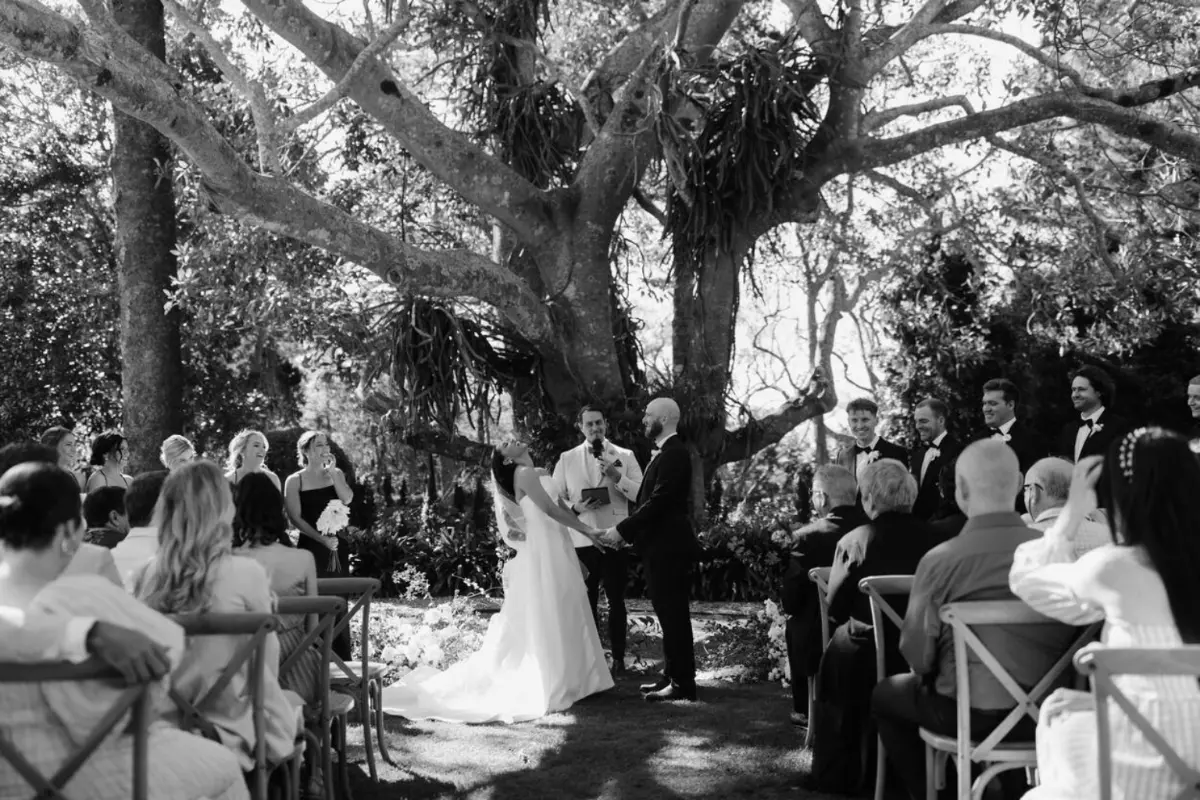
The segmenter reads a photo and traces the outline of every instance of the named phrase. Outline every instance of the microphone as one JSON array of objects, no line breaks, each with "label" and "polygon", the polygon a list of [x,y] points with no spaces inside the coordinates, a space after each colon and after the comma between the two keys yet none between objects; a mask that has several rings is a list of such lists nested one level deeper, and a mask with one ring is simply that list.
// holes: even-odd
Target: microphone
[{"label": "microphone", "polygon": [[598,459],[604,451],[603,440],[593,440],[590,444],[593,457]]}]

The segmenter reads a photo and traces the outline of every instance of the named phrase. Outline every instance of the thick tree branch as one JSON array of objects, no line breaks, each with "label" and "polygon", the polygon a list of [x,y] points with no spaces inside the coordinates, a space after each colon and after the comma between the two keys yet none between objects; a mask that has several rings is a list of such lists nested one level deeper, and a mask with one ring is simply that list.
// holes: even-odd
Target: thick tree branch
[{"label": "thick tree branch", "polygon": [[931,25],[950,23],[973,11],[983,4],[984,0],[958,0],[949,4],[944,0],[926,0],[926,4],[918,10],[909,21],[898,29],[865,59],[866,75],[873,76],[883,69],[888,63],[902,55],[918,42],[929,35],[928,31]]},{"label": "thick tree branch", "polygon": [[217,210],[236,213],[239,218],[276,233],[298,239],[351,259],[402,290],[440,296],[470,296],[494,306],[530,338],[547,342],[551,338],[550,325],[544,306],[522,281],[488,259],[470,251],[429,252],[411,246],[296,188],[286,180],[255,173],[209,122],[203,108],[176,88],[178,84],[144,73],[136,64],[141,48],[131,48],[123,41],[103,41],[61,16],[28,0],[0,0],[0,42],[25,56],[54,64],[85,88],[110,101],[115,108],[150,125],[173,141],[201,173],[208,199]]},{"label": "thick tree branch", "polygon": [[[397,139],[418,162],[470,202],[508,226],[527,244],[538,245],[558,233],[550,200],[530,182],[471,142],[467,137],[446,127],[416,96],[411,93],[377,57],[362,62],[360,74],[347,85],[347,95]],[[354,66],[355,61],[366,45],[344,29],[319,17],[299,0],[242,0],[245,6],[336,83]]]},{"label": "thick tree branch", "polygon": [[795,26],[801,36],[819,60],[826,62],[832,59],[837,50],[836,34],[826,20],[817,0],[785,0],[785,4],[792,14]]},{"label": "thick tree branch", "polygon": [[864,115],[860,124],[860,133],[866,134],[886,125],[901,117],[908,116],[916,116],[949,107],[968,107],[969,102],[964,95],[952,95],[880,110],[871,111]]},{"label": "thick tree branch", "polygon": [[777,443],[789,432],[804,422],[824,414],[836,407],[837,399],[832,382],[823,368],[817,367],[810,378],[803,395],[785,403],[763,419],[753,420],[743,427],[726,434],[718,463],[725,464],[747,459],[766,446]]}]

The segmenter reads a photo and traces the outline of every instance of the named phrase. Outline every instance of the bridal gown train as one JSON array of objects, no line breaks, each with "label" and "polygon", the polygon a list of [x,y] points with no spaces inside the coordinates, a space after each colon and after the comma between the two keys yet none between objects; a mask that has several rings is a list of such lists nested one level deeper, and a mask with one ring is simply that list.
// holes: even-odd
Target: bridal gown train
[{"label": "bridal gown train", "polygon": [[[527,496],[519,503],[525,519],[526,541],[515,543],[518,552],[504,567],[505,600],[501,611],[492,618],[479,651],[444,671],[421,666],[382,691],[383,712],[415,720],[424,719],[469,723],[525,721],[566,709],[584,697],[614,687],[589,606],[581,567],[565,527],[543,514]],[[549,477],[541,479],[551,497],[556,492]]]}]

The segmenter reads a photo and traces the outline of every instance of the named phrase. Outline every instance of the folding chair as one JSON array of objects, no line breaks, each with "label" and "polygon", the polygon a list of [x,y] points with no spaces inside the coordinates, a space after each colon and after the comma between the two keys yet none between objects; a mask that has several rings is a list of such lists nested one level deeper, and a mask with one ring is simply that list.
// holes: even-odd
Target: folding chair
[{"label": "folding chair", "polygon": [[[822,651],[828,646],[830,638],[828,591],[828,583],[831,572],[831,567],[817,567],[809,570],[808,575],[810,581],[815,584],[819,602]],[[803,746],[806,748],[811,747],[813,735],[813,720],[816,686],[816,676],[808,676],[808,725]]]},{"label": "folding chair", "polygon": [[268,634],[276,630],[278,622],[274,615],[254,613],[171,614],[172,619],[183,628],[186,637],[209,636],[245,636],[229,662],[224,668],[215,683],[195,702],[183,696],[173,687],[169,695],[180,711],[180,727],[186,731],[194,730],[215,741],[221,741],[218,730],[204,715],[205,708],[222,694],[236,675],[245,667],[248,671],[254,731],[253,760],[251,791],[255,800],[267,800],[270,774],[277,768],[284,768],[285,792],[289,797],[298,797],[299,786],[293,784],[303,752],[302,741],[283,762],[272,765],[267,760],[264,702],[265,668],[264,649]]},{"label": "folding chair", "polygon": [[1115,683],[1114,677],[1118,675],[1163,676],[1187,676],[1200,678],[1200,644],[1166,649],[1134,648],[1096,648],[1080,651],[1075,657],[1075,667],[1089,678],[1095,698],[1098,734],[1100,800],[1112,800],[1112,740],[1110,700],[1125,714],[1150,747],[1157,751],[1184,786],[1177,799],[1200,798],[1200,769],[1188,764],[1141,713]]},{"label": "folding chair", "polygon": [[[906,597],[911,594],[913,583],[913,575],[887,575],[867,577],[861,580],[858,585],[860,591],[868,596],[871,609],[876,666],[877,681],[882,681],[887,677],[885,639],[885,619],[900,629],[903,624],[903,617],[886,601],[885,596],[902,595]],[[883,800],[885,781],[886,755],[881,738],[877,740],[875,800]]]},{"label": "folding chair", "polygon": [[[319,674],[316,707],[306,710],[306,716],[320,734],[319,739],[313,741],[316,758],[320,759],[325,798],[335,798],[332,759],[334,726],[338,730],[343,749],[338,767],[343,796],[349,797],[349,773],[344,751],[347,713],[353,708],[354,700],[345,694],[331,694],[330,667],[336,619],[345,612],[348,603],[341,597],[304,597],[281,597],[277,604],[277,613],[281,615],[315,615],[318,621],[280,665],[279,674],[281,679],[297,668],[306,653],[313,650],[317,651]],[[305,735],[312,741],[312,734],[306,729]]]},{"label": "folding chair", "polygon": [[[1060,681],[1076,652],[1092,640],[1102,623],[1095,623],[1084,630],[1031,690],[1026,692],[981,641],[973,628],[988,625],[1046,625],[1061,624],[1035,611],[1019,600],[962,602],[947,604],[940,609],[940,619],[952,627],[956,665],[957,733],[955,737],[944,736],[921,728],[920,735],[925,744],[927,800],[936,800],[937,791],[944,785],[944,771],[948,757],[955,757],[957,776],[957,797],[961,800],[980,800],[988,783],[1001,772],[1014,769],[1032,769],[1036,767],[1036,750],[1034,741],[1007,743],[1002,741],[1026,715],[1037,723],[1040,703]],[[970,713],[969,653],[974,654],[1014,699],[1015,706],[981,742],[971,738]],[[985,767],[972,784],[971,763],[982,763]]]},{"label": "folding chair", "polygon": [[379,580],[368,578],[327,578],[318,580],[318,592],[323,596],[342,596],[353,600],[345,616],[338,621],[334,630],[335,637],[349,625],[352,620],[361,610],[360,659],[351,665],[335,654],[332,655],[332,666],[336,668],[331,676],[332,685],[351,689],[357,701],[363,724],[364,745],[371,779],[378,780],[372,741],[372,726],[373,722],[381,756],[387,764],[393,763],[386,748],[381,700],[383,675],[388,670],[389,664],[369,661],[369,629],[371,600],[381,584]]},{"label": "folding chair", "polygon": [[[125,688],[112,707],[100,720],[77,751],[65,760],[50,778],[45,776],[0,732],[0,758],[7,763],[36,790],[36,797],[68,800],[63,790],[80,769],[126,718],[126,713],[133,712],[127,728],[133,735],[132,770],[132,800],[148,799],[148,733],[152,715],[151,682]],[[59,662],[27,663],[0,663],[0,686],[16,683],[37,683],[100,680],[121,681],[121,676],[116,670],[94,659],[80,664],[70,664]]]}]

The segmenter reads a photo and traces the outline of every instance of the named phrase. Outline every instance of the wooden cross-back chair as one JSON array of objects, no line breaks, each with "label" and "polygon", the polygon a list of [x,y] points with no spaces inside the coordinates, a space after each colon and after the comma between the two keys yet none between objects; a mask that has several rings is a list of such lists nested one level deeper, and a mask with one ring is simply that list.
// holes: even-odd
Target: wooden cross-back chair
[{"label": "wooden cross-back chair", "polygon": [[[80,769],[96,752],[127,714],[132,714],[127,731],[133,735],[132,762],[132,800],[148,800],[148,760],[149,727],[153,711],[150,690],[153,684],[149,682],[126,687],[80,746],[48,777],[35,768],[27,756],[20,751],[0,732],[0,759],[8,763],[36,792],[35,797],[68,800],[63,790]],[[0,686],[17,683],[73,682],[97,680],[122,681],[121,675],[113,668],[92,659],[81,664],[58,662],[26,663],[0,663]]]},{"label": "wooden cross-back chair", "polygon": [[[828,584],[831,572],[831,567],[818,567],[809,570],[808,575],[810,581],[815,585],[819,603],[819,620],[821,633],[822,651],[828,647],[831,635],[830,630],[828,592]],[[816,687],[816,676],[808,676],[808,725],[803,746],[807,748],[812,746],[813,738],[813,721]]]},{"label": "wooden cross-back chair", "polygon": [[[889,622],[899,630],[903,625],[903,618],[887,601],[886,597],[900,595],[906,597],[911,594],[914,576],[910,575],[885,575],[863,578],[858,585],[859,590],[869,597],[872,619],[877,681],[882,681],[887,677],[885,639],[885,627]],[[885,783],[886,755],[882,740],[877,738],[876,779],[874,796],[876,800],[883,800]]]},{"label": "wooden cross-back chair", "polygon": [[331,684],[352,691],[359,707],[363,725],[364,744],[371,780],[378,780],[372,733],[372,725],[382,758],[388,763],[393,763],[386,748],[381,700],[383,676],[389,665],[369,660],[369,630],[371,603],[381,584],[379,580],[368,578],[326,578],[318,580],[318,590],[321,596],[342,596],[351,601],[347,613],[335,624],[334,635],[341,634],[358,615],[360,627],[360,657],[350,663],[333,654]]},{"label": "wooden cross-back chair", "polygon": [[336,728],[338,742],[341,747],[338,766],[342,796],[349,797],[349,774],[345,756],[346,720],[354,700],[344,695],[331,693],[330,667],[337,618],[346,613],[347,601],[340,597],[301,596],[279,598],[276,612],[281,615],[314,615],[317,621],[280,665],[279,674],[281,680],[298,668],[308,653],[315,652],[318,668],[317,696],[314,705],[306,709],[306,716],[317,733],[316,737],[307,729],[305,735],[314,746],[314,751],[321,764],[325,798],[335,798],[332,755]]},{"label": "wooden cross-back chair", "polygon": [[[1084,629],[1032,689],[1025,692],[974,631],[977,626],[1058,625],[1062,624],[1035,611],[1021,600],[960,602],[943,605],[939,613],[942,621],[951,625],[954,645],[956,676],[957,736],[949,737],[921,728],[920,735],[926,746],[926,800],[934,800],[944,781],[944,770],[948,758],[955,757],[957,777],[957,797],[961,800],[980,800],[986,787],[995,776],[1006,770],[1036,768],[1036,749],[1033,741],[1009,743],[1002,741],[1026,716],[1037,722],[1041,702],[1061,681],[1076,652],[1094,639],[1102,623],[1096,623]],[[980,740],[972,739],[970,724],[969,654],[975,655],[1013,699],[1015,706],[987,736]],[[971,763],[982,763],[985,768],[972,783]]]},{"label": "wooden cross-back chair", "polygon": [[1166,764],[1184,786],[1175,800],[1200,799],[1200,764],[1189,764],[1137,708],[1115,683],[1114,678],[1119,675],[1200,677],[1200,644],[1170,648],[1096,648],[1080,651],[1075,657],[1076,669],[1089,677],[1094,695],[1097,714],[1100,800],[1112,800],[1112,736],[1109,700],[1121,710],[1149,745],[1161,755]]},{"label": "wooden cross-back chair", "polygon": [[299,797],[298,772],[304,746],[302,741],[286,760],[278,764],[270,764],[267,752],[264,698],[266,667],[264,655],[267,636],[278,628],[278,621],[274,615],[258,613],[197,613],[172,615],[172,619],[183,628],[186,637],[213,636],[245,636],[229,662],[203,696],[193,702],[172,688],[169,695],[180,712],[180,727],[186,731],[195,731],[215,741],[221,741],[218,730],[204,715],[207,707],[222,695],[236,676],[246,669],[251,700],[254,739],[252,756],[254,764],[251,775],[251,792],[255,800],[267,800],[270,774],[276,769],[281,769],[285,782],[284,792],[289,797]]}]

